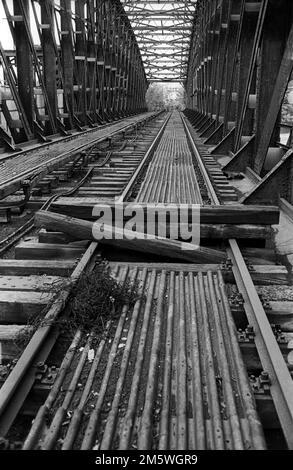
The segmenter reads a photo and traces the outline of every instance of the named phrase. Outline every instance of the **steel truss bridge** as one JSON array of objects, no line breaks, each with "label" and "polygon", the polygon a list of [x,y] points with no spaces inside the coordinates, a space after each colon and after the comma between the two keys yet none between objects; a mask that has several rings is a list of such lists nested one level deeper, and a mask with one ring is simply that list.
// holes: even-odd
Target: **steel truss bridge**
[{"label": "steel truss bridge", "polygon": [[[293,124],[293,0],[162,0],[0,0],[0,448],[47,449],[141,450],[262,449],[276,447],[293,449]],[[146,93],[151,83],[160,82],[167,94],[169,82],[184,86],[187,109],[147,109]],[[107,291],[98,299],[101,283],[81,294],[76,319],[66,309],[85,275],[92,281],[96,274]],[[109,209],[116,216],[117,203],[123,208],[121,219],[101,223],[105,237],[96,237],[99,217]],[[73,320],[83,318],[86,325],[74,322],[72,343],[62,337],[60,319]],[[129,205],[140,209],[141,221],[134,226]],[[181,228],[200,230],[195,242],[182,233]],[[154,216],[151,230],[144,215]],[[90,317],[81,315],[89,305]],[[180,211],[183,205],[186,215],[184,223]],[[112,236],[113,223],[118,238]],[[17,347],[20,332],[22,343]]]}]

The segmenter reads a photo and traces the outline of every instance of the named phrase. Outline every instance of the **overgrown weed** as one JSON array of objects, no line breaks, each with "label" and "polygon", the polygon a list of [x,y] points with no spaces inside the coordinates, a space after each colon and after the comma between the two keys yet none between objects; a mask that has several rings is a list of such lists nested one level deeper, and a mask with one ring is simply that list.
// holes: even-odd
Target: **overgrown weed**
[{"label": "overgrown weed", "polygon": [[[27,329],[20,332],[15,339],[16,346],[22,351],[28,343],[34,332],[39,328],[50,325],[60,328],[60,333],[69,339],[71,339],[77,330],[87,333],[93,332],[99,334],[105,331],[106,325],[108,321],[120,316],[124,304],[132,307],[135,303],[142,295],[139,291],[139,286],[138,282],[132,282],[128,279],[123,283],[119,282],[111,273],[110,267],[106,261],[102,260],[95,267],[91,272],[82,274],[76,285],[72,286],[72,284],[67,281],[55,287],[53,291],[55,295],[53,299],[40,314],[29,318],[27,324]],[[48,320],[45,317],[53,302],[57,300],[61,291],[69,289],[71,291],[66,307],[61,316],[54,320]]]}]

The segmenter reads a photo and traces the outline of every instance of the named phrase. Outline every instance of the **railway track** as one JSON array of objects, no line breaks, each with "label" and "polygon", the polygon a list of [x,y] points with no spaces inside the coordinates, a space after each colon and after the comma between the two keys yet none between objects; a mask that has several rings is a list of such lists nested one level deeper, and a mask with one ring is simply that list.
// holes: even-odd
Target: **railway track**
[{"label": "railway track", "polygon": [[37,147],[4,156],[0,160],[1,175],[0,180],[0,197],[1,199],[23,188],[23,181],[28,178],[33,178],[34,184],[42,179],[50,172],[54,170],[58,170],[60,166],[70,162],[77,153],[85,151],[90,147],[113,137],[118,134],[123,134],[136,127],[141,125],[156,115],[156,113],[144,113],[146,114],[131,117],[118,122],[109,124],[81,132],[77,134],[65,137]]},{"label": "railway track", "polygon": [[[261,449],[273,444],[274,432],[281,434],[284,447],[293,448],[291,355],[292,335],[292,282],[286,266],[278,264],[274,250],[264,249],[259,241],[239,244],[227,235],[224,240],[214,239],[213,244],[227,255],[224,264],[184,264],[142,255],[125,255],[100,248],[104,257],[108,257],[113,274],[120,282],[137,281],[141,294],[133,306],[124,305],[121,316],[109,325],[98,346],[89,335],[85,345],[78,331],[59,368],[56,379],[48,388],[48,394],[22,439],[24,449],[92,449]],[[178,113],[174,113],[158,134],[158,127],[141,153],[134,154],[133,160],[112,154],[113,171],[104,173],[95,180],[85,189],[82,185],[74,197],[63,197],[51,207],[68,213],[78,206],[80,214],[100,199],[149,203],[199,203],[207,205],[233,205],[236,193],[211,157],[201,158],[197,148],[202,148],[201,140],[192,138],[189,126]],[[35,387],[36,353],[44,334],[51,334],[46,326],[38,331],[4,383],[0,397],[0,434],[10,437],[9,430],[23,403],[17,407],[14,394],[20,395],[26,381],[27,393]],[[56,260],[66,250],[60,265],[59,277],[68,269],[74,269],[72,261],[83,256],[71,277],[75,283],[82,266],[93,262],[97,247],[95,242],[81,248],[60,233],[42,232],[41,241],[49,241]],[[30,259],[51,248],[34,246],[29,242],[15,250],[17,257],[26,252],[27,261],[21,268],[26,275],[47,266],[46,276],[56,274],[58,260],[36,265]],[[12,260],[2,260],[2,272],[14,276]],[[133,161],[130,173],[121,182],[122,174]],[[117,178],[114,191],[108,181],[114,174]],[[60,237],[68,243],[60,248]],[[33,279],[26,279],[28,285],[33,286]],[[61,310],[61,303],[51,308]]]},{"label": "railway track", "polygon": [[[33,322],[33,318],[43,313],[48,320],[58,316],[69,294],[68,285],[74,284],[87,265],[96,245],[85,242],[77,243],[73,240],[56,234],[44,233],[35,229],[32,216],[17,231],[12,228],[11,233],[0,242],[0,249],[3,257],[0,261],[0,299],[1,304],[0,349],[0,357],[2,365],[2,381],[9,377],[1,391],[1,397],[5,397],[1,404],[1,410],[5,409],[0,434],[5,435],[19,410],[14,390],[20,382],[20,407],[24,400],[25,390],[28,394],[39,368],[35,367],[28,387],[22,386],[23,376],[32,362],[41,363],[46,359],[58,336],[53,334],[53,340],[46,340],[50,327],[45,327],[46,335],[34,335],[22,356],[25,366],[21,360],[14,370],[14,364],[21,352],[16,340],[23,335],[29,337],[31,327],[26,324]],[[154,122],[146,123],[141,133],[136,129],[129,128],[126,138],[122,143],[116,140],[111,147],[91,144],[83,156],[81,170],[84,175],[77,184],[72,177],[72,168],[75,168],[78,154],[63,168],[51,173],[50,184],[36,184],[35,193],[30,199],[28,205],[30,209],[40,207],[44,210],[48,210],[53,202],[61,196],[65,197],[77,193],[79,198],[88,195],[88,185],[84,191],[84,184],[91,185],[90,191],[97,200],[119,196],[164,122],[164,118],[157,118]],[[113,183],[113,169],[118,180],[116,186],[109,192],[105,191],[105,181]],[[67,183],[66,187],[60,186],[59,178],[61,174]],[[127,163],[126,167],[120,164],[123,155]],[[39,349],[46,351],[39,354]],[[50,191],[51,196],[44,195]],[[97,183],[96,178],[101,178]]]}]

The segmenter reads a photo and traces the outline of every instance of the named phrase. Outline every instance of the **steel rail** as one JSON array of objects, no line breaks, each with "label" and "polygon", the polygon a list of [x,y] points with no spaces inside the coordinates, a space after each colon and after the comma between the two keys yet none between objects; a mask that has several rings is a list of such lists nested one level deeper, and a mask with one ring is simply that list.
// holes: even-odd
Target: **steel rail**
[{"label": "steel rail", "polygon": [[161,140],[154,154],[152,161],[147,169],[144,179],[136,197],[136,202],[168,203],[187,204],[185,203],[202,204],[202,199],[197,179],[196,171],[194,167],[194,161],[187,139],[181,117],[177,111],[171,116]]},{"label": "steel rail", "polygon": [[[19,189],[24,178],[33,173],[40,170],[39,178],[37,178],[37,181],[50,171],[53,170],[56,164],[65,163],[71,158],[78,152],[81,152],[89,148],[94,144],[101,143],[106,140],[110,139],[119,134],[131,129],[141,123],[157,116],[157,114],[153,116],[148,116],[139,121],[128,124],[124,126],[118,130],[113,130],[109,135],[94,139],[89,142],[83,144],[60,155],[57,155],[51,158],[47,161],[39,164],[21,173],[21,175],[17,175],[4,181],[0,183],[0,191],[5,191],[6,186],[13,185],[19,183]],[[13,158],[17,155],[13,155],[8,158]],[[7,196],[9,193],[7,192],[3,197]],[[16,191],[15,187],[13,192]]]},{"label": "steel rail", "polygon": [[260,358],[264,370],[269,373],[270,385],[270,390],[276,409],[289,449],[293,449],[293,383],[292,378],[275,337],[262,304],[256,290],[236,240],[229,240],[229,244],[228,253],[233,263],[232,269],[238,288],[244,299],[244,309],[248,319],[249,324],[253,326],[255,335],[255,342]]},{"label": "steel rail", "polygon": [[153,141],[150,147],[146,153],[143,159],[129,181],[127,185],[119,197],[116,201],[117,203],[121,203],[125,201],[129,195],[146,164],[148,163],[152,156],[163,135],[164,131],[171,116],[170,112],[166,117],[159,132]]},{"label": "steel rail", "polygon": [[[232,269],[238,289],[244,299],[244,308],[250,325],[253,326],[255,334],[255,343],[260,359],[264,371],[269,372],[270,385],[270,389],[273,400],[289,449],[293,449],[293,381],[290,373],[281,352],[275,336],[273,332],[262,304],[237,242],[235,239],[228,239],[229,246],[227,249],[228,255],[232,261]],[[185,122],[187,133],[190,139],[190,143],[201,169],[203,176],[208,187],[214,204],[221,204],[213,188],[206,169],[201,159],[191,134]]]},{"label": "steel rail", "polygon": [[[98,246],[98,242],[92,242],[89,246],[71,275],[70,279],[72,284],[71,289],[63,290],[57,295],[44,318],[45,326],[40,327],[33,335],[18,361],[3,385],[0,391],[0,436],[5,436],[11,425],[19,412],[19,406],[16,407],[14,399],[21,394],[21,401],[23,403],[35,380],[34,375],[38,372],[34,367],[36,364],[36,359],[41,349],[46,345],[49,335],[52,331],[54,325],[54,321],[63,309],[69,297],[72,288],[76,283],[84,270],[91,260]],[[30,374],[32,368],[34,371],[32,379],[34,380],[26,381],[26,374]],[[46,352],[49,354],[51,348]]]},{"label": "steel rail", "polygon": [[[101,125],[98,125],[93,128],[86,129],[82,131],[67,135],[68,136],[61,136],[55,139],[41,144],[37,144],[33,147],[29,149],[25,149],[18,151],[10,153],[7,155],[0,155],[0,163],[5,161],[16,157],[22,155],[26,155],[27,153],[34,152],[44,149],[63,142],[69,142],[83,136],[90,135],[98,130],[102,130],[116,124],[120,121],[114,121],[109,123]],[[154,118],[160,114],[159,112],[153,114],[150,116],[146,116],[144,120],[148,120]],[[122,119],[127,120],[140,115],[134,115]],[[49,135],[48,138],[55,136],[53,135]],[[143,121],[137,121],[142,123]],[[27,144],[30,142],[24,142]],[[141,114],[146,114],[145,112]],[[137,123],[133,123],[134,125]]]},{"label": "steel rail", "polygon": [[[4,239],[0,241],[0,256],[8,249],[17,241],[31,230],[32,230],[34,225],[33,222],[35,217],[31,217],[26,223]],[[40,209],[43,210],[48,210],[52,202],[55,202],[58,198],[71,195],[79,189],[90,175],[94,169],[91,168],[83,178],[72,188],[64,192],[57,195],[50,196]],[[103,161],[96,167],[100,168],[104,166],[108,161],[111,158],[112,152],[107,152],[107,154]],[[131,140],[127,140],[125,143],[133,142],[137,139],[137,135]],[[88,153],[97,145],[95,144],[88,149]],[[124,143],[121,147],[121,150],[124,145]]]},{"label": "steel rail", "polygon": [[[0,241],[0,256],[16,242],[34,228],[34,215],[23,225],[4,239]],[[57,194],[50,196],[40,209],[41,210],[48,210],[51,204],[57,200],[58,198],[71,195],[79,189],[90,175],[94,169],[91,168],[86,174],[74,187],[67,191]]]},{"label": "steel rail", "polygon": [[195,144],[192,136],[188,127],[187,122],[185,117],[181,112],[181,116],[185,131],[193,153],[196,159],[197,164],[198,164],[206,186],[208,190],[213,203],[213,204],[218,205],[220,205],[220,202],[214,188],[207,171],[205,166],[202,160]]},{"label": "steel rail", "polygon": [[[84,270],[90,262],[95,253],[98,246],[98,242],[92,242],[86,251],[70,277],[71,288],[61,291],[54,300],[47,313],[44,319],[45,326],[40,327],[33,335],[18,361],[0,390],[0,435],[5,436],[11,426],[33,385],[37,371],[36,364],[41,361],[44,362],[48,356],[58,337],[58,332],[53,334],[54,321],[59,315],[65,306],[73,286],[75,285]],[[48,210],[52,202],[64,195],[70,195],[76,191],[90,175],[92,170],[91,168],[75,187],[61,194],[51,196],[42,206],[43,210]],[[32,219],[30,219],[24,226],[17,230],[13,235],[17,234],[18,238],[26,233],[33,228]],[[103,166],[108,160],[107,156],[100,166]],[[10,244],[15,242],[15,237],[13,241],[7,240]],[[9,248],[6,245],[4,249]]]}]

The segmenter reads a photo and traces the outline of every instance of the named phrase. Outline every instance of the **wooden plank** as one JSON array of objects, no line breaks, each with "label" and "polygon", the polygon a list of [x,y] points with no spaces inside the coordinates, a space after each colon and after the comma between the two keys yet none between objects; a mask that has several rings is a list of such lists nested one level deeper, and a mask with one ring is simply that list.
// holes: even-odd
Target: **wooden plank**
[{"label": "wooden plank", "polygon": [[[280,325],[282,332],[287,333],[293,333],[293,314],[283,314],[265,309],[266,313],[268,319],[271,324]],[[246,329],[247,325],[247,318],[243,308],[239,307],[240,308],[233,308],[232,306],[231,311],[237,328]]]},{"label": "wooden plank", "polygon": [[269,304],[270,311],[272,314],[279,315],[292,315],[293,318],[293,301],[270,301]]},{"label": "wooden plank", "polygon": [[255,394],[255,397],[257,405],[258,414],[260,418],[262,425],[265,429],[269,429],[280,430],[280,424],[279,419],[274,406],[273,401],[270,395]]},{"label": "wooden plank", "polygon": [[64,260],[60,261],[56,260],[52,261],[48,260],[33,260],[25,261],[27,260],[4,259],[0,259],[0,275],[15,276],[43,275],[52,276],[56,275],[65,277],[69,276],[72,271],[76,265],[76,261],[70,260]]},{"label": "wooden plank", "polygon": [[[289,276],[287,269],[282,266],[264,265],[257,264],[259,265],[251,265],[250,275],[252,279],[255,286],[287,286],[290,281]],[[230,283],[235,284],[235,280],[233,275],[231,271],[224,271],[223,274],[225,281]]]},{"label": "wooden plank", "polygon": [[15,344],[15,340],[22,332],[26,334],[31,328],[27,326],[13,325],[0,325],[0,364],[13,360],[19,353],[19,347]]},{"label": "wooden plank", "polygon": [[250,274],[252,278],[255,285],[276,285],[280,284],[281,285],[288,284],[289,280],[289,274],[287,270],[284,266],[272,265],[253,265]]},{"label": "wooden plank", "polygon": [[4,276],[0,275],[0,291],[46,291],[54,289],[64,285],[64,280],[62,277],[54,276]]},{"label": "wooden plank", "polygon": [[20,332],[24,331],[24,332],[30,329],[28,326],[12,325],[0,325],[0,343],[4,342],[13,341],[14,341],[17,336],[18,336]]},{"label": "wooden plank", "polygon": [[28,260],[39,259],[44,259],[63,258],[64,260],[69,259],[74,259],[78,258],[82,256],[85,250],[84,248],[74,247],[69,247],[65,245],[59,244],[33,243],[25,242],[20,242],[15,248],[15,259],[19,260],[20,259]]},{"label": "wooden plank", "polygon": [[[200,224],[200,239],[228,239],[232,238],[241,239],[271,239],[273,234],[272,229],[269,225],[244,225],[221,224],[216,225],[208,224]],[[72,236],[59,232],[46,232],[41,230],[39,234],[39,243],[48,243],[67,244],[70,240],[71,242],[75,239],[78,239],[78,236]],[[170,232],[173,234],[178,227],[178,224],[167,223],[166,224],[156,223],[156,228],[159,233],[165,233],[162,231],[166,230],[166,238],[170,238]],[[144,233],[147,233],[147,225],[145,222],[144,227]],[[192,231],[192,225],[188,223],[188,230]]]},{"label": "wooden plank", "polygon": [[202,224],[200,227],[200,238],[217,239],[229,239],[233,238],[240,239],[272,239],[273,233],[272,228],[267,225],[240,225],[224,224],[214,225]]},{"label": "wooden plank", "polygon": [[[190,262],[220,262],[225,261],[226,257],[225,252],[197,246],[192,247],[191,244],[163,238],[145,239],[144,234],[116,228],[116,238],[112,238],[112,227],[108,226],[104,226],[104,232],[106,236],[99,243],[110,245],[115,247],[147,253],[152,253],[161,256],[186,260]],[[37,226],[64,232],[70,234],[75,233],[78,238],[92,240],[97,240],[93,235],[93,223],[79,219],[75,219],[70,217],[43,211],[39,211],[35,216],[35,222]]]},{"label": "wooden plank", "polygon": [[[259,355],[255,346],[253,343],[240,343],[240,347],[243,357],[243,359],[247,369],[250,371],[259,371],[259,374],[263,369],[263,367],[260,360]],[[287,363],[288,350],[286,350],[281,344],[281,348],[280,346],[282,356],[285,363]]]},{"label": "wooden plank", "polygon": [[[243,255],[248,261],[251,264],[258,264],[263,265],[267,264],[274,265],[279,259],[274,249],[256,248],[252,247],[252,248],[245,247],[240,249]],[[258,259],[262,261],[256,261],[254,260],[259,260]]]},{"label": "wooden plank", "polygon": [[[200,206],[200,222],[203,224],[257,224],[270,225],[279,223],[279,209],[277,206],[255,205],[252,207],[239,204],[225,206]],[[58,201],[51,204],[51,211],[78,218],[92,220],[97,219],[97,217],[93,217],[93,208],[99,209],[98,201],[87,201],[83,202],[80,198],[77,202],[75,198],[71,198],[67,201]],[[164,209],[167,211],[178,211],[177,207],[171,204],[150,204],[124,203],[124,207],[142,208],[145,212],[148,210],[160,210]],[[189,205],[189,214],[199,206]],[[114,203],[109,202],[108,206],[114,211],[115,207]],[[124,219],[127,220],[131,218],[125,216]],[[101,202],[101,209],[104,203]]]},{"label": "wooden plank", "polygon": [[43,230],[40,230],[38,238],[39,243],[44,243],[51,244],[55,243],[60,244],[67,244],[76,240],[76,238],[62,232],[47,232]]},{"label": "wooden plank", "polygon": [[42,292],[7,291],[0,291],[0,323],[6,323],[19,324],[26,323],[29,318],[38,314],[43,310],[54,297],[54,293]]}]

